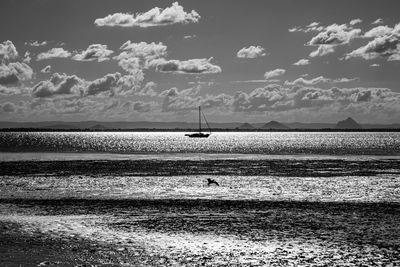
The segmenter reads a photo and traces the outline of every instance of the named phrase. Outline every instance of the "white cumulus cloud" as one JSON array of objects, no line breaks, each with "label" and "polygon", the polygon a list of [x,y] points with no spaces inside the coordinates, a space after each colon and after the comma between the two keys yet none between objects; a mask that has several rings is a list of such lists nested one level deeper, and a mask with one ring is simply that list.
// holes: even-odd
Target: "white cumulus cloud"
[{"label": "white cumulus cloud", "polygon": [[109,60],[109,56],[113,53],[113,51],[108,49],[107,45],[97,44],[91,44],[87,49],[82,51],[79,53],[75,54],[72,58],[73,60],[82,61],[92,61],[96,60],[99,62]]},{"label": "white cumulus cloud", "polygon": [[275,77],[282,76],[284,73],[285,75],[286,70],[284,69],[274,69],[276,70],[267,71],[264,75],[265,79],[268,80]]},{"label": "white cumulus cloud", "polygon": [[45,52],[40,53],[37,57],[37,59],[38,61],[43,60],[55,58],[69,58],[71,55],[71,53],[63,48],[53,48]]},{"label": "white cumulus cloud", "polygon": [[294,63],[293,64],[293,65],[298,66],[302,66],[310,64],[310,61],[307,59],[300,59],[300,60]]},{"label": "white cumulus cloud", "polygon": [[250,47],[245,47],[241,49],[237,52],[237,57],[240,58],[255,58],[262,57],[266,55],[265,50],[263,47],[259,46],[248,46]]},{"label": "white cumulus cloud", "polygon": [[148,27],[161,26],[175,24],[181,24],[194,23],[199,22],[200,16],[194,9],[190,12],[186,12],[180,4],[176,2],[169,7],[163,8],[155,7],[148,11],[144,13],[131,14],[127,13],[115,13],[107,16],[103,18],[96,19],[94,23],[98,26],[121,27]]}]

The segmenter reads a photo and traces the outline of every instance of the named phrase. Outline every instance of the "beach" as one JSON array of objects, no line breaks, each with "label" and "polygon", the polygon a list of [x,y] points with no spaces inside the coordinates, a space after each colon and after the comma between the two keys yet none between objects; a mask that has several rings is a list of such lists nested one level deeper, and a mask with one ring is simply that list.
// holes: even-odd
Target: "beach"
[{"label": "beach", "polygon": [[[184,156],[175,155],[173,159],[156,156],[150,158],[109,160],[45,160],[1,161],[0,198],[0,266],[209,266],[395,266],[400,264],[400,227],[398,223],[400,216],[400,162],[396,159],[378,158],[333,158],[303,157],[259,159],[250,155],[241,159],[211,156],[190,160]],[[221,186],[207,186],[207,177],[217,180]]]}]

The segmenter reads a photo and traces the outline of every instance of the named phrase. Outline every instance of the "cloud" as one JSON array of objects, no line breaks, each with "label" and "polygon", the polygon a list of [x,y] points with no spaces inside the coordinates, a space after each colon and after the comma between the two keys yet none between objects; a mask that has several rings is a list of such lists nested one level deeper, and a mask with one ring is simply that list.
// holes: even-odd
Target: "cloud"
[{"label": "cloud", "polygon": [[56,58],[67,58],[71,56],[71,53],[63,48],[53,48],[45,52],[40,53],[37,57],[37,61],[49,59]]},{"label": "cloud", "polygon": [[214,95],[199,96],[199,87],[194,87],[179,91],[177,88],[173,88],[164,91],[159,94],[160,97],[164,97],[162,104],[162,112],[179,112],[186,111],[197,110],[198,106],[202,106],[204,108],[210,108],[225,109],[229,108],[232,102],[232,97],[226,94]]},{"label": "cloud", "polygon": [[153,43],[155,42],[149,43],[144,42],[136,43],[132,43],[131,41],[127,41],[119,48],[124,51],[117,56],[113,58],[118,60],[120,65],[124,70],[128,71],[133,67],[128,65],[134,64],[134,69],[138,68],[140,64],[146,66],[147,62],[151,60],[167,56],[167,47],[162,43]]},{"label": "cloud", "polygon": [[319,22],[313,22],[308,25],[304,27],[301,27],[297,26],[292,28],[287,31],[292,32],[304,32],[306,33],[314,31],[321,31],[325,28],[322,26],[321,26]]},{"label": "cloud", "polygon": [[334,79],[326,78],[322,76],[321,76],[311,79],[308,80],[301,77],[291,82],[287,81],[285,81],[285,85],[304,85],[308,86],[320,84],[325,83],[344,83],[357,81],[360,79],[358,78],[344,78]]},{"label": "cloud", "polygon": [[264,74],[265,79],[268,80],[275,77],[282,76],[284,73],[285,75],[286,70],[284,69],[274,69],[276,70],[268,71]]},{"label": "cloud", "polygon": [[293,64],[293,65],[298,66],[302,66],[310,64],[310,61],[307,59],[300,59],[300,60],[294,63]]},{"label": "cloud", "polygon": [[25,63],[15,62],[10,62],[12,63],[5,64],[1,64],[0,67],[0,85],[4,85],[6,86],[11,85],[15,85],[22,81],[29,80],[31,79],[33,75],[33,71],[30,66]]},{"label": "cloud", "polygon": [[351,20],[349,24],[352,26],[356,25],[357,24],[362,23],[362,20],[358,18],[356,19]]},{"label": "cloud", "polygon": [[43,68],[40,72],[43,73],[50,73],[51,71],[51,67],[52,66],[48,65],[47,66]]},{"label": "cloud", "polygon": [[154,82],[150,81],[145,84],[145,86],[136,92],[136,95],[145,96],[152,96],[152,97],[157,95],[155,89],[157,86],[158,85]]},{"label": "cloud", "polygon": [[393,28],[383,26],[379,26],[373,29],[366,33],[367,37],[374,37],[374,39],[369,42],[365,45],[345,55],[345,59],[354,58],[359,57],[368,60],[379,58],[385,58],[389,61],[393,61],[400,60],[400,23]]},{"label": "cloud", "polygon": [[73,60],[82,61],[92,61],[96,60],[99,62],[109,60],[109,56],[113,53],[113,51],[108,49],[107,45],[97,44],[91,44],[87,49],[80,52],[81,53],[75,54],[72,58]]},{"label": "cloud", "polygon": [[62,95],[79,95],[81,91],[80,87],[81,87],[84,81],[75,75],[69,76],[65,74],[54,73],[49,80],[42,81],[36,84],[32,89],[32,96],[40,98],[48,98],[57,96]]},{"label": "cloud", "polygon": [[326,27],[310,40],[307,44],[311,46],[328,45],[339,45],[348,44],[352,40],[356,38],[360,37],[361,29],[355,29],[345,24],[337,25],[339,24],[333,24]]},{"label": "cloud", "polygon": [[115,87],[114,93],[120,95],[126,95],[135,93],[140,87],[144,79],[144,75],[142,71],[141,70],[136,72],[131,72],[130,74],[121,76],[119,80],[118,79],[117,87]]},{"label": "cloud", "polygon": [[50,98],[55,97],[60,98],[64,98],[72,96],[80,97],[99,96],[110,96],[134,94],[141,84],[144,78],[142,73],[122,75],[118,72],[114,73],[110,73],[100,78],[90,81],[80,78],[75,75],[69,76],[65,74],[54,73],[50,79],[39,82],[32,89],[32,94],[34,97],[45,98]]},{"label": "cloud", "polygon": [[346,110],[357,109],[371,115],[371,108],[380,106],[387,109],[386,111],[381,110],[380,112],[385,113],[388,109],[394,115],[396,111],[400,110],[400,106],[392,110],[395,105],[400,102],[400,93],[396,93],[386,88],[340,88],[334,87],[330,89],[326,89],[303,87],[295,87],[289,88],[275,84],[255,89],[249,93],[241,92],[240,91],[235,94],[232,104],[233,111],[238,112],[279,112],[287,114],[292,111],[300,111],[307,116],[311,115],[312,113],[324,111],[327,118],[332,117],[332,113],[341,112],[345,112]]},{"label": "cloud", "polygon": [[[21,82],[26,81],[32,79],[34,73],[31,67],[27,63],[29,62],[19,62],[18,53],[17,49],[11,41],[8,40],[0,44],[0,84],[1,88],[0,93],[3,94],[9,94],[21,92],[21,90],[10,90],[4,87],[20,85]],[[23,60],[26,61],[26,59]]]},{"label": "cloud", "polygon": [[237,52],[237,57],[240,58],[256,58],[266,56],[265,49],[260,46],[248,46],[250,47],[245,47],[241,49]]},{"label": "cloud", "polygon": [[309,56],[312,57],[324,56],[334,52],[335,51],[333,47],[334,46],[328,45],[319,45],[318,48],[310,53]]},{"label": "cloud", "polygon": [[219,73],[222,71],[220,67],[210,62],[214,59],[213,58],[205,59],[207,58],[197,59],[191,59],[182,61],[178,60],[167,60],[163,58],[159,58],[161,59],[156,59],[149,62],[149,66],[155,67],[157,71],[162,72],[167,72],[185,74],[204,74]]},{"label": "cloud", "polygon": [[370,24],[374,24],[372,25],[382,24],[383,23],[383,19],[381,18],[379,18],[377,19]]},{"label": "cloud", "polygon": [[279,80],[270,80],[262,79],[264,80],[258,79],[260,80],[242,80],[234,81],[230,81],[230,83],[262,83],[275,82],[279,82]]},{"label": "cloud", "polygon": [[118,72],[114,73],[111,73],[93,81],[87,83],[83,91],[84,96],[98,95],[105,96],[126,95],[135,93],[140,86],[144,78],[143,73],[139,72],[135,74],[122,75]]},{"label": "cloud", "polygon": [[186,35],[182,38],[187,39],[192,39],[197,37],[197,35],[193,34],[191,35]]},{"label": "cloud", "polygon": [[24,55],[23,62],[27,64],[28,64],[30,63],[32,58],[30,56],[30,52],[28,51],[26,51]]},{"label": "cloud", "polygon": [[40,117],[51,115],[55,116],[60,119],[67,118],[82,118],[82,120],[95,117],[95,116],[99,119],[106,115],[111,110],[118,106],[119,101],[114,99],[103,99],[103,101],[99,101],[99,99],[70,97],[68,98],[36,98],[26,104],[29,113],[35,116],[42,116]]},{"label": "cloud", "polygon": [[152,102],[148,102],[139,101],[132,103],[133,110],[139,112],[150,112],[152,108]]},{"label": "cloud", "polygon": [[16,59],[18,57],[18,53],[15,46],[14,45],[11,41],[8,40],[0,44],[0,62],[2,62]]},{"label": "cloud", "polygon": [[324,56],[334,52],[336,47],[342,45],[349,44],[353,40],[357,38],[361,38],[361,29],[356,28],[352,27],[357,24],[363,22],[359,19],[351,20],[349,24],[339,24],[341,25],[335,23],[327,26],[321,26],[319,22],[314,22],[310,24],[305,27],[295,27],[289,30],[289,32],[319,32],[310,41],[305,44],[308,46],[318,46],[317,49],[310,53],[310,57]]},{"label": "cloud", "polygon": [[113,89],[114,89],[118,86],[118,82],[122,76],[121,75],[121,74],[117,72],[112,74],[108,74],[101,78],[95,80],[89,83],[89,84],[85,89],[84,94],[87,95],[98,95],[104,93],[109,93],[109,95],[113,95]]},{"label": "cloud", "polygon": [[392,30],[393,30],[392,28],[385,25],[386,26],[382,26],[382,25],[373,28],[364,34],[364,37],[369,38],[374,38],[379,36],[383,36],[391,34]]},{"label": "cloud", "polygon": [[149,63],[150,61],[167,55],[167,47],[162,43],[148,43],[144,42],[136,43],[132,43],[131,41],[127,41],[119,48],[124,51],[112,58],[118,61],[118,65],[132,76],[143,79],[144,78],[143,69],[149,67]]},{"label": "cloud", "polygon": [[17,111],[17,108],[15,104],[11,102],[7,102],[0,104],[0,111],[1,111],[0,113],[13,113]]},{"label": "cloud", "polygon": [[34,41],[25,42],[25,45],[34,47],[38,47],[47,45],[48,43],[47,41],[43,41],[41,42],[36,40]]},{"label": "cloud", "polygon": [[171,7],[163,8],[156,7],[144,13],[131,14],[123,13],[115,13],[107,16],[103,18],[96,19],[94,23],[98,26],[121,27],[141,27],[145,28],[147,27],[162,26],[176,24],[181,24],[196,23],[200,20],[200,16],[194,9],[189,13],[185,12],[182,6],[180,6],[178,2],[174,2]]}]

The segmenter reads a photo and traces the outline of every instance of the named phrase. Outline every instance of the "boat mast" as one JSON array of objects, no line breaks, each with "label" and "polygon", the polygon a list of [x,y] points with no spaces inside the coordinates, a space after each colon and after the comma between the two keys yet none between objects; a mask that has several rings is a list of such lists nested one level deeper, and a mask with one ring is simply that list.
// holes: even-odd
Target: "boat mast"
[{"label": "boat mast", "polygon": [[201,108],[199,105],[199,131],[201,134]]}]

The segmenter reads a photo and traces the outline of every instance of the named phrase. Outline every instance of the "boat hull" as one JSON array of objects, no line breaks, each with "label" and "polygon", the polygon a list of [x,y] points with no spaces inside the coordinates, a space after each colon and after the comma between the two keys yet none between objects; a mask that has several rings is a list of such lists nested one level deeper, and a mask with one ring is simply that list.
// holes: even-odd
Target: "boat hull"
[{"label": "boat hull", "polygon": [[185,134],[185,136],[188,136],[190,138],[207,138],[211,135],[210,134],[198,133],[194,133],[192,134]]}]

